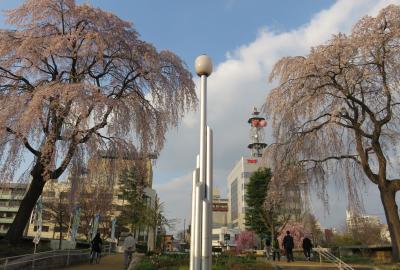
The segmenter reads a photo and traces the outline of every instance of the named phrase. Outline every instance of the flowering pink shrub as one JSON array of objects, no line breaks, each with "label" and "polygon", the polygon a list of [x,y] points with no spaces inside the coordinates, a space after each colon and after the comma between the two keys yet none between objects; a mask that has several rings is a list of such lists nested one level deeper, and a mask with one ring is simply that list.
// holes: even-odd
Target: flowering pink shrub
[{"label": "flowering pink shrub", "polygon": [[235,239],[236,246],[236,250],[237,252],[241,252],[244,250],[248,249],[252,249],[255,245],[255,238],[256,238],[254,233],[250,231],[242,231],[237,237],[237,239]]}]

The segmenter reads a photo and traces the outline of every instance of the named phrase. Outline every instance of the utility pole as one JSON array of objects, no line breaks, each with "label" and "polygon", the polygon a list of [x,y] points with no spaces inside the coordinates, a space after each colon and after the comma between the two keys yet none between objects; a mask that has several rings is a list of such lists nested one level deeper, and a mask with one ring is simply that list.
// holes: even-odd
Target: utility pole
[{"label": "utility pole", "polygon": [[62,228],[63,218],[62,201],[61,195],[62,193],[61,191],[59,194],[59,212],[60,216],[59,223],[59,231],[60,229],[59,236],[59,248],[61,251],[62,247],[62,232],[63,226]]},{"label": "utility pole", "polygon": [[186,225],[185,227],[186,219],[185,217],[183,225],[183,242],[185,243],[186,242],[185,233],[185,229]]}]

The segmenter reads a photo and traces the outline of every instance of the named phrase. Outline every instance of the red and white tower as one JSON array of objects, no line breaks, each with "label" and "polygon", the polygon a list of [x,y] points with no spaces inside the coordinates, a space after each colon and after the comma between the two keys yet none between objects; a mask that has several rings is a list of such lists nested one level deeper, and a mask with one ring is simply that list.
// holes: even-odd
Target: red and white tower
[{"label": "red and white tower", "polygon": [[251,126],[250,131],[250,142],[248,146],[248,147],[251,151],[251,156],[254,157],[261,157],[262,155],[262,151],[267,145],[265,142],[265,138],[264,129],[267,125],[267,122],[264,117],[261,117],[259,112],[256,107],[254,107],[253,112],[248,120],[248,122]]}]

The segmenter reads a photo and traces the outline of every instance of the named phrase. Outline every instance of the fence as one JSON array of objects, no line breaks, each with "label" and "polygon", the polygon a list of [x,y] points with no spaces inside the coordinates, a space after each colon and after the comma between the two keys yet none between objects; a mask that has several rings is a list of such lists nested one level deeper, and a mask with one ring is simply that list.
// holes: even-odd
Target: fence
[{"label": "fence", "polygon": [[338,269],[343,270],[355,270],[352,267],[344,262],[339,258],[338,258],[331,253],[328,248],[323,248],[320,246],[316,247],[318,248],[314,248],[314,252],[315,250],[319,255],[320,262],[322,263],[322,259],[324,259],[335,265]]},{"label": "fence", "polygon": [[[58,268],[89,261],[90,249],[72,249],[70,250],[57,250],[32,254],[9,257],[0,259],[0,270],[36,270],[45,270]],[[106,254],[110,254],[112,251],[112,245],[105,245],[103,249],[102,256]]]}]

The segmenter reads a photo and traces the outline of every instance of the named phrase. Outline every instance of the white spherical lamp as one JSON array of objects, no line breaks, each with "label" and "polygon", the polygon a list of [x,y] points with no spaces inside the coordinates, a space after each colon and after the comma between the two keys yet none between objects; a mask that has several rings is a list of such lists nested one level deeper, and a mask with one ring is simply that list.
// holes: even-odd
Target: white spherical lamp
[{"label": "white spherical lamp", "polygon": [[199,56],[198,56],[195,61],[195,70],[198,76],[200,76],[204,75],[208,77],[212,72],[213,67],[212,66],[212,61],[210,57],[204,54]]}]

